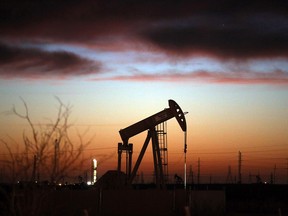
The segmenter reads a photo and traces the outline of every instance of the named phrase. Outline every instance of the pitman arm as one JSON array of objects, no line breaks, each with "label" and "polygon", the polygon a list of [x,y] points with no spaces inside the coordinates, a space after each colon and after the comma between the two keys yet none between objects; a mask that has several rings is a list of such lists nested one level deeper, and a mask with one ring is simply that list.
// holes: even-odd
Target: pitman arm
[{"label": "pitman arm", "polygon": [[129,138],[134,136],[144,131],[149,129],[153,129],[155,126],[168,120],[174,117],[176,118],[180,126],[183,131],[186,131],[186,122],[184,114],[179,105],[173,100],[169,100],[169,108],[165,109],[164,110],[157,113],[126,128],[119,131],[121,138],[123,142],[124,143],[128,144],[128,142]]}]

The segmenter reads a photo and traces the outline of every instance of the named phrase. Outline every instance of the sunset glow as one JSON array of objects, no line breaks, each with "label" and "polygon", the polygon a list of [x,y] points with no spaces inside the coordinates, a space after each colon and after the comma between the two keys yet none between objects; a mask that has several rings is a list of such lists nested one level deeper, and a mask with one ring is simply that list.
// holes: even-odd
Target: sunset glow
[{"label": "sunset glow", "polygon": [[[118,131],[166,108],[170,99],[175,100],[187,114],[187,180],[196,182],[199,166],[201,182],[226,183],[229,165],[233,181],[238,178],[239,152],[242,152],[242,182],[251,183],[255,182],[255,175],[260,175],[263,180],[269,182],[273,173],[276,183],[288,183],[288,26],[287,3],[269,4],[243,2],[248,5],[242,9],[228,1],[220,1],[217,8],[213,1],[198,2],[152,1],[84,1],[46,1],[36,2],[32,8],[28,1],[6,1],[1,9],[5,17],[0,23],[0,139],[9,142],[13,151],[21,147],[23,131],[30,133],[27,123],[14,115],[6,115],[14,105],[20,113],[25,112],[21,98],[28,104],[30,117],[34,124],[46,124],[57,116],[57,106],[56,95],[65,104],[72,105],[70,136],[77,142],[78,138],[77,133],[82,134],[85,141],[93,137],[93,142],[83,151],[84,165],[72,175],[79,176],[91,168],[91,160],[97,157],[97,181],[106,171],[117,169],[117,144],[122,141]],[[172,182],[174,174],[184,176],[184,135],[175,118],[167,121],[168,151],[168,168]],[[153,177],[152,147],[149,145],[138,173],[143,172],[147,182],[152,181]],[[146,131],[128,140],[133,144],[133,163],[135,163],[146,137]],[[9,172],[4,162],[8,156],[7,148],[1,143],[0,169]]]}]

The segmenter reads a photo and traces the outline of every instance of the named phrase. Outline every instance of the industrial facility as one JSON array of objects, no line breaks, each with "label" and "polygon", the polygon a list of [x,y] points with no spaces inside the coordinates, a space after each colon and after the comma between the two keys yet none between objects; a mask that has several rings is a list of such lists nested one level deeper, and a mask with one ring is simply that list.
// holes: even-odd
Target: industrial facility
[{"label": "industrial facility", "polygon": [[[168,182],[168,153],[167,140],[166,123],[169,119],[176,118],[178,123],[184,134],[185,139],[183,145],[185,157],[186,159],[186,148],[187,150],[186,137],[187,127],[186,123],[185,114],[177,103],[173,100],[168,100],[169,107],[138,122],[131,125],[119,131],[122,141],[121,143],[118,143],[118,159],[117,172],[113,172],[116,176],[111,177],[111,171],[109,171],[109,178],[116,178],[118,175],[125,176],[124,186],[131,186],[134,180],[144,155],[148,146],[151,140],[154,167],[155,181],[157,188],[165,188],[165,186]],[[133,144],[128,142],[130,138],[139,134],[146,131],[147,131],[147,135],[142,147],[141,151],[135,163],[134,168],[132,165],[133,148]],[[124,172],[123,173],[122,166],[122,159],[123,153],[126,157]],[[186,187],[186,160],[185,162],[184,187]],[[109,182],[109,179],[105,179],[108,175],[103,174],[102,181]],[[111,187],[115,187],[112,184]]]}]

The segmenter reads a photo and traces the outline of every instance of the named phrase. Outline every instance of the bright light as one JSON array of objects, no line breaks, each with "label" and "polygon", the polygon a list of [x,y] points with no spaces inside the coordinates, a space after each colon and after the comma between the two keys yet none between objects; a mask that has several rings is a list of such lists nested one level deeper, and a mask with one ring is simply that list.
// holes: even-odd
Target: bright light
[{"label": "bright light", "polygon": [[96,168],[97,168],[97,160],[95,159],[93,159],[93,167]]},{"label": "bright light", "polygon": [[91,181],[87,181],[87,185],[91,185],[92,184]]},{"label": "bright light", "polygon": [[93,159],[93,163],[92,161],[93,165],[92,170],[92,183],[95,183],[97,180],[97,160],[95,159]]}]

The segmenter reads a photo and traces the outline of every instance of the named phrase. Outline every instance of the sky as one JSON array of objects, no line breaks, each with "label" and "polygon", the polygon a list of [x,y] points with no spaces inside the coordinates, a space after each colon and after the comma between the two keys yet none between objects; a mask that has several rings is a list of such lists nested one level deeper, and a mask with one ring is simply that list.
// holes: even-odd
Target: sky
[{"label": "sky", "polygon": [[[98,173],[102,176],[108,169],[117,169],[117,147],[120,140],[119,130],[167,108],[169,99],[174,99],[187,114],[187,172],[193,171],[195,182],[198,170],[199,159],[201,182],[225,182],[230,165],[233,178],[238,176],[239,150],[242,154],[242,171],[243,181],[255,183],[255,175],[260,175],[264,181],[269,181],[271,172],[275,174],[275,182],[280,183],[288,183],[288,18],[287,13],[288,5],[286,1],[233,1],[224,0],[216,1],[128,0],[75,0],[21,1],[1,1],[0,14],[0,137],[5,139],[8,135],[21,140],[22,133],[28,125],[17,117],[4,114],[14,106],[23,111],[23,104],[20,98],[26,101],[33,121],[37,123],[46,121],[57,113],[57,104],[56,95],[64,103],[73,105],[71,117],[77,131],[85,131],[89,127],[89,136],[94,136],[93,142],[84,152],[88,158],[96,157],[99,162]],[[183,133],[176,120],[172,119],[167,122],[168,150],[168,170],[172,176],[176,173],[182,177],[184,172]],[[148,178],[153,172],[152,154],[149,146],[139,170]],[[144,132],[128,140],[134,144],[133,160],[135,162],[147,134]]]}]

